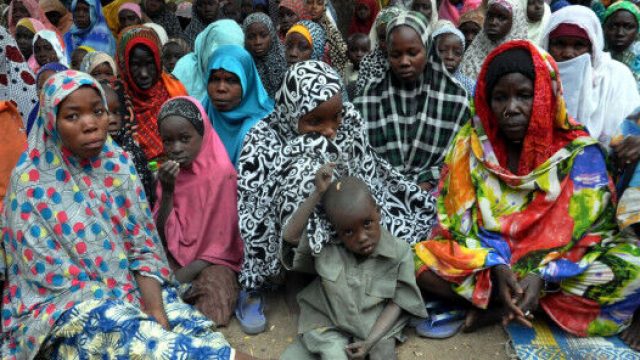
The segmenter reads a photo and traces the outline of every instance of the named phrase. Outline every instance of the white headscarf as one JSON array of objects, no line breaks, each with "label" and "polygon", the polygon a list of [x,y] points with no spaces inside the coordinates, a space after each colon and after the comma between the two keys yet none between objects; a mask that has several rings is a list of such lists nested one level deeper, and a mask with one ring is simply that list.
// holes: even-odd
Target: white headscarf
[{"label": "white headscarf", "polygon": [[550,21],[543,33],[541,44],[545,49],[549,50],[549,34],[562,24],[572,24],[580,27],[586,32],[591,42],[592,51],[591,56],[578,57],[558,64],[569,114],[586,126],[592,136],[606,146],[622,121],[636,108],[640,105],[640,97],[633,75],[627,66],[611,58],[609,53],[604,52],[604,39],[600,21],[592,10],[582,6],[575,5],[565,7],[552,14]]},{"label": "white headscarf", "polygon": [[[547,3],[544,3],[544,12],[543,16],[541,20],[537,22],[528,22],[528,39],[535,44],[539,46],[543,35],[543,31],[549,22],[551,16],[551,12],[550,7]],[[525,0],[525,10],[527,1]]]},{"label": "white headscarf", "polygon": [[526,11],[522,4],[522,0],[489,0],[487,8],[495,4],[506,8],[512,13],[512,26],[509,32],[501,39],[497,42],[494,42],[488,38],[484,30],[479,33],[464,54],[460,68],[463,75],[473,80],[476,80],[484,61],[490,52],[498,46],[507,41],[518,39],[527,39],[528,25],[527,27]]}]

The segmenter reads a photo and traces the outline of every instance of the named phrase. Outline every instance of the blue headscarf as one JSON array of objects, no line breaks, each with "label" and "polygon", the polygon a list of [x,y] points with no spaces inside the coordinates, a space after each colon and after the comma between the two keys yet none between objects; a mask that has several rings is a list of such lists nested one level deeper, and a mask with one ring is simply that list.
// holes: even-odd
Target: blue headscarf
[{"label": "blue headscarf", "polygon": [[67,48],[67,52],[69,63],[71,60],[71,55],[76,48],[80,46],[88,46],[95,50],[104,52],[113,57],[115,54],[115,47],[116,43],[103,15],[101,4],[99,0],[72,0],[71,13],[75,12],[78,2],[82,1],[90,6],[90,25],[84,29],[80,29],[74,24],[68,32],[64,36],[64,41]]},{"label": "blue headscarf", "polygon": [[[36,84],[38,83],[42,75],[46,71],[52,71],[56,73],[67,70],[69,69],[66,65],[56,62],[51,62],[53,63],[48,63],[41,67],[36,75]],[[26,131],[27,131],[27,135],[30,134],[32,128],[38,116],[40,105],[39,107],[39,102],[37,102],[28,116],[27,126]]]},{"label": "blue headscarf", "polygon": [[204,106],[216,132],[224,144],[232,163],[236,166],[243,145],[244,137],[255,124],[273,111],[274,103],[265,90],[261,81],[252,57],[243,47],[235,45],[222,45],[214,52],[208,66],[208,74],[215,70],[223,69],[234,74],[239,78],[242,88],[242,99],[239,105],[231,111],[219,112],[212,103],[209,96],[205,96],[201,102]]}]

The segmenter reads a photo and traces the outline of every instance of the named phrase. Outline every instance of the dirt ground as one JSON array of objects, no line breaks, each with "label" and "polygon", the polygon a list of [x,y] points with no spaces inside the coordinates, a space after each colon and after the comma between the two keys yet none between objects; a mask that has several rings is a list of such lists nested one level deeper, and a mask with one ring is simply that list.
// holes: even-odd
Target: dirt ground
[{"label": "dirt ground", "polygon": [[[467,359],[478,359],[507,360],[505,345],[507,338],[503,329],[499,326],[493,326],[471,334],[459,334],[450,339],[442,340],[429,340],[418,337],[412,329],[406,329],[405,333],[408,337],[408,341],[398,346],[398,360],[423,359],[450,360]],[[267,331],[256,336],[248,336],[243,333],[236,319],[233,319],[229,327],[220,329],[233,347],[250,354],[260,359],[277,359],[284,350],[293,340],[296,335],[297,318],[290,310],[284,298],[283,292],[276,292],[268,295],[266,313],[268,321]]]}]

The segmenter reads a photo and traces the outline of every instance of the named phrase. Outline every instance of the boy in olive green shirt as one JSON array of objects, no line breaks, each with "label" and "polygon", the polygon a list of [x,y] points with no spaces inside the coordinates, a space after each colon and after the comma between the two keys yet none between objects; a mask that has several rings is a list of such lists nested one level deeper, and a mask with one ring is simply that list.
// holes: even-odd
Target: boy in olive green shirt
[{"label": "boy in olive green shirt", "polygon": [[[280,359],[353,359],[364,358],[389,360],[395,358],[395,343],[411,314],[425,318],[426,314],[421,295],[415,281],[413,257],[410,247],[407,243],[396,238],[380,226],[380,212],[365,183],[353,176],[331,183],[332,165],[326,165],[316,173],[316,190],[293,215],[284,230],[284,241],[296,246],[290,264],[285,255],[284,263],[295,270],[312,272],[319,275],[312,283],[297,295],[300,306],[299,339],[286,350]],[[338,241],[327,244],[317,256],[312,256],[308,242],[303,232],[310,215],[321,199],[327,216],[336,231]]]}]

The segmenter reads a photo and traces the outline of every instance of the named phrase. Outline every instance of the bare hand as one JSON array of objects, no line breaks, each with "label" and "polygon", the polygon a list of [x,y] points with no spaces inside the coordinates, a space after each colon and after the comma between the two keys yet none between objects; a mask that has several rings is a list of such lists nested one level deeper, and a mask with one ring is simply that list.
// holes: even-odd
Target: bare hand
[{"label": "bare hand", "polygon": [[512,270],[507,265],[496,265],[491,270],[496,280],[498,291],[498,296],[504,309],[503,324],[504,326],[513,320],[516,320],[526,326],[531,327],[531,323],[526,318],[522,310],[517,305],[524,293],[518,282],[516,277]]},{"label": "bare hand", "polygon": [[[524,292],[524,295],[518,303],[518,306],[524,313],[536,311],[538,307],[540,294],[543,287],[544,287],[544,283],[543,279],[536,275],[530,274],[520,281],[520,285]],[[533,315],[530,315],[526,318],[529,320],[533,319]]]},{"label": "bare hand", "polygon": [[371,346],[368,342],[364,341],[359,341],[350,344],[346,346],[346,352],[349,359],[364,359],[369,352],[371,348]]},{"label": "bare hand", "polygon": [[333,171],[335,167],[335,163],[327,163],[320,168],[316,173],[315,178],[315,182],[316,190],[319,194],[323,194],[327,190],[331,183],[333,175]]},{"label": "bare hand", "polygon": [[180,170],[180,164],[172,160],[168,160],[160,166],[158,173],[158,178],[162,186],[163,191],[168,192],[173,192],[175,186],[175,182]]},{"label": "bare hand", "polygon": [[631,164],[636,164],[640,158],[640,136],[627,136],[619,143],[615,144],[611,144],[612,149],[616,154],[618,161],[618,166],[621,168]]},{"label": "bare hand", "polygon": [[169,331],[170,327],[168,319],[165,311],[162,307],[157,309],[150,309],[145,311],[148,315],[154,318],[165,330]]}]

